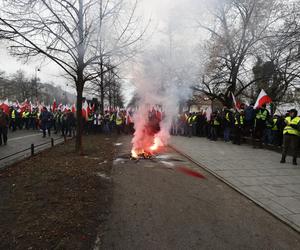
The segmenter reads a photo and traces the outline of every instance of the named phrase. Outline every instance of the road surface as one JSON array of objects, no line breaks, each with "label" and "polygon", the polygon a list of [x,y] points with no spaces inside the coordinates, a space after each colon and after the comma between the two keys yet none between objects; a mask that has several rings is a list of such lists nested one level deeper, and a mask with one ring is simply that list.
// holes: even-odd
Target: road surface
[{"label": "road surface", "polygon": [[205,138],[197,138],[199,137],[190,138],[177,136],[172,138],[170,143],[176,148],[183,152],[204,167],[242,193],[300,232],[300,167],[292,165],[292,158],[288,156],[286,164],[280,164],[281,155],[273,151],[262,149],[254,149],[249,145],[238,146],[220,141],[216,142],[210,141]]},{"label": "road surface", "polygon": [[[130,150],[130,137],[124,137],[119,140],[122,144],[119,148],[114,165],[112,177],[114,185],[114,192],[110,218],[108,220],[104,235],[100,235],[94,249],[150,249],[168,249],[172,250],[179,249],[294,249],[299,249],[300,243],[300,235],[295,231],[245,197],[204,170],[193,164],[185,158],[170,149],[155,159],[136,162],[128,159],[128,154]],[[188,168],[205,176],[205,180],[179,171],[183,167]]]}]

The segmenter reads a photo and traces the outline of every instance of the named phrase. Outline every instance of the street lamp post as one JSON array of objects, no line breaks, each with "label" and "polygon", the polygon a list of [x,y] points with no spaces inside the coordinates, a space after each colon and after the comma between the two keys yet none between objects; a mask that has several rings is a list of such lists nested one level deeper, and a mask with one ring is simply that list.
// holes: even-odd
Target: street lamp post
[{"label": "street lamp post", "polygon": [[40,68],[36,67],[35,70],[35,90],[36,102],[38,99],[38,90],[37,77],[37,73],[40,72]]}]

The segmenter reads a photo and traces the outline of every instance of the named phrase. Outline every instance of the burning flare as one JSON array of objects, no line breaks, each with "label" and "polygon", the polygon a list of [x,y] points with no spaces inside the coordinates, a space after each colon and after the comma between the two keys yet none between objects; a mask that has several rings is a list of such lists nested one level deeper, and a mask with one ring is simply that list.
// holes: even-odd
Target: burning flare
[{"label": "burning flare", "polygon": [[144,151],[146,150],[140,149],[141,150],[132,149],[131,154],[131,158],[134,159],[139,159],[141,158],[148,159],[152,157],[152,153],[148,152]]},{"label": "burning flare", "polygon": [[155,137],[154,142],[154,143],[150,148],[151,151],[157,151],[159,147],[160,147],[164,146],[160,138],[159,137]]},{"label": "burning flare", "polygon": [[137,150],[132,149],[131,153],[131,157],[135,159],[139,158],[139,156],[137,152],[135,151]]},{"label": "burning flare", "polygon": [[164,146],[160,138],[159,137],[155,137],[154,140],[153,145],[149,147],[148,145],[148,150],[146,149],[134,149],[134,147],[131,151],[131,156],[133,159],[144,158],[150,158],[156,150],[157,151],[160,147]]}]

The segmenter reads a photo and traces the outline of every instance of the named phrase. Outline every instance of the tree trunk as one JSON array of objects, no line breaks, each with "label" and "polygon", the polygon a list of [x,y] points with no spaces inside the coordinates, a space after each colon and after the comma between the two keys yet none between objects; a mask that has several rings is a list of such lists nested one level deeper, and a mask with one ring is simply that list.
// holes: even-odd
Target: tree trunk
[{"label": "tree trunk", "polygon": [[77,112],[76,110],[77,118],[76,137],[75,150],[76,152],[82,154],[83,152],[82,138],[83,130],[82,106],[84,82],[84,56],[85,52],[84,45],[84,39],[83,12],[83,0],[79,0],[79,11],[78,15],[79,21],[78,29],[79,39],[80,39],[78,45],[78,62],[77,79],[76,83],[77,99]]},{"label": "tree trunk", "polygon": [[104,113],[104,82],[103,67],[103,61],[101,57],[100,66],[100,79],[101,83],[100,88],[100,95],[101,111],[103,115]]},{"label": "tree trunk", "polygon": [[82,107],[83,97],[83,86],[84,84],[82,78],[80,81],[78,78],[77,87],[77,94],[76,115],[77,119],[76,130],[76,136],[75,151],[80,154],[83,153],[82,141],[83,127]]}]

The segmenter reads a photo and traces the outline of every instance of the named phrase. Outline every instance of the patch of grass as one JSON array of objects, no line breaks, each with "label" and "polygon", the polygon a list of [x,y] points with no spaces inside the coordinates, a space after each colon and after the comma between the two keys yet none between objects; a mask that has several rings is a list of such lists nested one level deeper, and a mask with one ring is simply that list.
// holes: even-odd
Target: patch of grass
[{"label": "patch of grass", "polygon": [[114,152],[114,137],[107,140],[107,136],[101,135],[91,135],[84,138],[85,156],[79,156],[74,153],[74,142],[72,141],[41,153],[36,156],[13,165],[0,172],[0,249],[90,249],[95,241],[98,226],[103,222],[109,212],[111,193],[111,183],[109,179],[100,177],[99,174],[110,175]]}]

